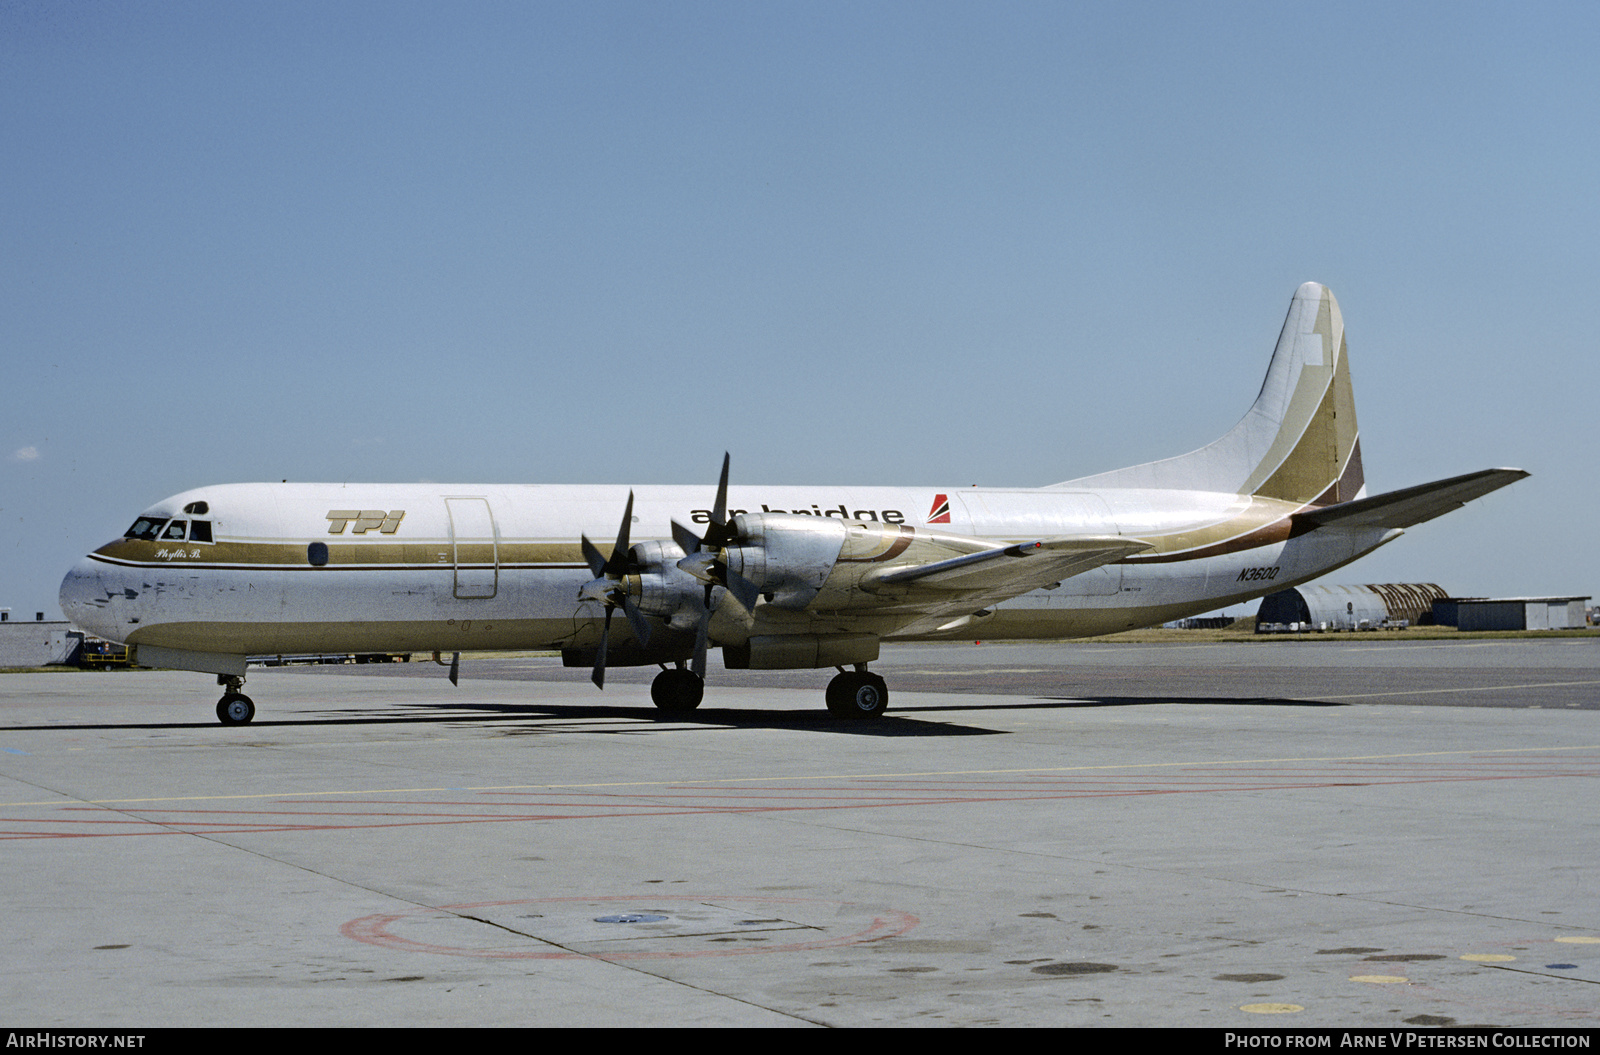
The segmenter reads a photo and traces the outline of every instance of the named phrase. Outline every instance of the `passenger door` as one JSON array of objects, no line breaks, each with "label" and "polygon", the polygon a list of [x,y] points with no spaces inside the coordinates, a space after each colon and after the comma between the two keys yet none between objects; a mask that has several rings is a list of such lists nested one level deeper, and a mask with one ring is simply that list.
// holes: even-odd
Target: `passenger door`
[{"label": "passenger door", "polygon": [[454,570],[454,596],[459,599],[493,598],[497,591],[498,565],[498,542],[493,515],[487,499],[482,497],[447,497],[446,504],[450,524]]}]

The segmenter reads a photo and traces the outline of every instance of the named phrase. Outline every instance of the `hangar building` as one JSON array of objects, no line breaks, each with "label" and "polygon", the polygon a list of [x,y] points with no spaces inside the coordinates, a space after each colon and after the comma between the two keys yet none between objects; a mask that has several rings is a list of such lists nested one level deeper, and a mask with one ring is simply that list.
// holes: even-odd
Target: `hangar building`
[{"label": "hangar building", "polygon": [[1365,630],[1432,623],[1433,602],[1449,598],[1447,591],[1435,584],[1367,584],[1363,585],[1304,586],[1283,590],[1263,598],[1257,614],[1256,633],[1291,632],[1313,630],[1336,631]]}]

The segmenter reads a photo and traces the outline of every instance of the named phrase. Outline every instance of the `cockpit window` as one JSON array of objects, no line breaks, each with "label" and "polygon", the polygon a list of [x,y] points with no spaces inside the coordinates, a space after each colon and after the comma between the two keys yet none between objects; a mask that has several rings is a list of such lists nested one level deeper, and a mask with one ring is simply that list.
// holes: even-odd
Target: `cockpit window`
[{"label": "cockpit window", "polygon": [[212,522],[208,520],[187,521],[182,519],[173,519],[163,516],[141,516],[124,534],[123,538],[150,541],[162,540],[177,541],[186,540],[207,543],[213,543]]},{"label": "cockpit window", "polygon": [[208,503],[204,501],[196,501],[188,504],[184,507],[183,512],[196,515],[206,515],[209,511]]},{"label": "cockpit window", "polygon": [[154,540],[160,537],[161,529],[169,522],[167,517],[140,517],[124,534],[125,538],[144,540]]}]

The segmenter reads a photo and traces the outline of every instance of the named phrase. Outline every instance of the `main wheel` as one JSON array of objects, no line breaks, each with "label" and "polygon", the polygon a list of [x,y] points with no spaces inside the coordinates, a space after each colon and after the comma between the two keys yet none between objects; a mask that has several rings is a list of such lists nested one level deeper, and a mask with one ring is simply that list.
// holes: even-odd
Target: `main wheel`
[{"label": "main wheel", "polygon": [[844,671],[829,682],[825,697],[829,712],[841,717],[877,717],[882,715],[887,707],[888,693],[884,678],[870,672]]},{"label": "main wheel", "polygon": [[695,710],[702,702],[704,691],[703,679],[690,670],[678,669],[668,669],[658,674],[651,684],[652,700],[661,712],[670,714],[685,713]]},{"label": "main wheel", "polygon": [[255,710],[253,702],[248,696],[238,693],[227,693],[219,700],[216,710],[217,716],[221,723],[227,725],[240,725],[249,723],[254,718]]}]

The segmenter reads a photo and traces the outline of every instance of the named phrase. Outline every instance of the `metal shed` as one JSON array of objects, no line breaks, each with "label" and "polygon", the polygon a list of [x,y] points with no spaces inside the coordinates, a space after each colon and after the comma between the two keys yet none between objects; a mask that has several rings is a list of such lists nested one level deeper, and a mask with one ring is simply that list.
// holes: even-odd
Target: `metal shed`
[{"label": "metal shed", "polygon": [[28,667],[71,663],[85,636],[66,621],[7,621],[0,622],[0,667]]},{"label": "metal shed", "polygon": [[1440,622],[1455,625],[1462,631],[1564,629],[1583,628],[1587,625],[1585,603],[1590,597],[1465,598],[1454,599],[1447,605],[1436,605],[1435,609]]}]

